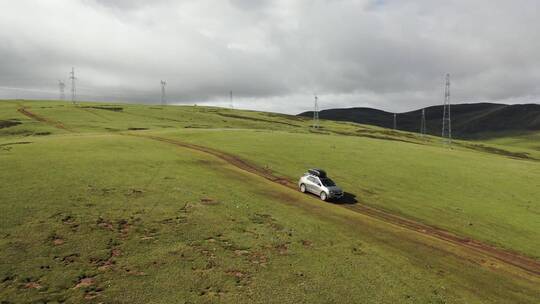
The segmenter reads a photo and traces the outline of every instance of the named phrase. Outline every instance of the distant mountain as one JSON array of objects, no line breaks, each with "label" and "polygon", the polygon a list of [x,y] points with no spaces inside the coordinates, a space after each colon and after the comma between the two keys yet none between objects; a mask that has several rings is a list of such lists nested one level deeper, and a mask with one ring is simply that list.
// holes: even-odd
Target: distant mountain
[{"label": "distant mountain", "polygon": [[[504,132],[540,131],[540,104],[533,104],[511,105],[488,103],[472,103],[451,105],[452,131],[453,136],[457,138],[473,138],[482,134]],[[344,108],[323,110],[319,112],[319,118],[324,119],[342,121],[347,121],[378,126],[388,128],[393,128],[393,113],[375,109],[358,107],[360,108]],[[421,120],[421,109],[397,114],[397,129],[414,132],[419,132]],[[442,125],[443,105],[426,108],[426,124],[428,133],[434,135],[440,135]],[[309,111],[297,115],[308,117],[313,117],[313,112]]]}]

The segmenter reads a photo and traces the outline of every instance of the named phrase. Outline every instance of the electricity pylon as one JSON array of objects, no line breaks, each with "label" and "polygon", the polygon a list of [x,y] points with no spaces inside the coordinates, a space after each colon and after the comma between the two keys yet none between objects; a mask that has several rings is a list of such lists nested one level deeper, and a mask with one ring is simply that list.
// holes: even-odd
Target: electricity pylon
[{"label": "electricity pylon", "polygon": [[166,85],[167,85],[166,81],[162,80],[161,79],[160,85],[161,83],[161,104],[162,106],[166,105]]},{"label": "electricity pylon", "polygon": [[59,99],[61,100],[65,100],[65,82],[61,80],[58,80],[59,92]]},{"label": "electricity pylon", "polygon": [[71,99],[73,104],[76,104],[76,80],[74,67],[72,67],[72,72],[71,70],[69,78],[71,81],[71,92],[72,94]]},{"label": "electricity pylon", "polygon": [[316,129],[319,128],[319,109],[318,100],[318,96],[315,95],[314,99],[314,103],[313,120],[313,125],[312,127]]},{"label": "electricity pylon", "polygon": [[421,117],[421,121],[420,132],[422,137],[426,137],[425,136],[427,132],[426,131],[427,128],[426,125],[425,108],[423,108],[422,111]]},{"label": "electricity pylon", "polygon": [[451,126],[451,115],[450,92],[450,74],[446,74],[445,92],[443,108],[442,134],[443,143],[450,146],[452,141]]}]

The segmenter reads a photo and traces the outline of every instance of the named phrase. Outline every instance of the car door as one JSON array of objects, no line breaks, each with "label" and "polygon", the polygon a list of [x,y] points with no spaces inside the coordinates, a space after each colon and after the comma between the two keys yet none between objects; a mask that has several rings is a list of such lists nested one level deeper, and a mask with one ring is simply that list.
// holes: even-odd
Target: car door
[{"label": "car door", "polygon": [[318,195],[321,193],[322,189],[322,184],[319,178],[315,178],[314,190],[313,194],[314,193]]},{"label": "car door", "polygon": [[309,192],[313,192],[314,190],[315,183],[315,179],[311,176],[308,176],[307,178],[306,185],[306,190]]},{"label": "car door", "polygon": [[309,176],[308,179],[308,183],[307,188],[309,192],[316,194],[320,193],[320,182],[317,177]]}]

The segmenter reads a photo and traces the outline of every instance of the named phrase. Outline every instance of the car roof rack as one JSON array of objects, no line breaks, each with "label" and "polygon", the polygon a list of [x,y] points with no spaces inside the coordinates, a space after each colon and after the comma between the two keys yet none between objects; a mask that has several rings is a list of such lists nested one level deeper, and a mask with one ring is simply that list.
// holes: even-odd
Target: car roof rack
[{"label": "car roof rack", "polygon": [[327,175],[325,171],[321,169],[313,168],[315,169],[310,169],[309,168],[308,173],[316,176],[322,178],[326,178]]}]

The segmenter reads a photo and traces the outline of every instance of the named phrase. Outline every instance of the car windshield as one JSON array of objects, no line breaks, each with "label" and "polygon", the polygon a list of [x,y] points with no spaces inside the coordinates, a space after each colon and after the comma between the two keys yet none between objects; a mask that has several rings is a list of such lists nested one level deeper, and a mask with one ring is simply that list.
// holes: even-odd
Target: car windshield
[{"label": "car windshield", "polygon": [[336,185],[335,184],[331,179],[327,178],[322,178],[320,179],[323,185],[327,187],[331,187]]}]

